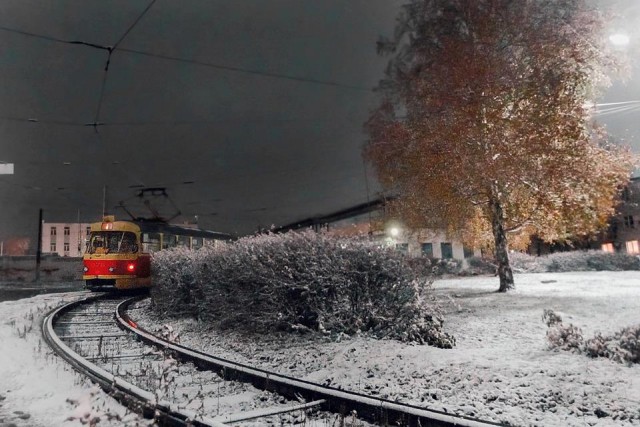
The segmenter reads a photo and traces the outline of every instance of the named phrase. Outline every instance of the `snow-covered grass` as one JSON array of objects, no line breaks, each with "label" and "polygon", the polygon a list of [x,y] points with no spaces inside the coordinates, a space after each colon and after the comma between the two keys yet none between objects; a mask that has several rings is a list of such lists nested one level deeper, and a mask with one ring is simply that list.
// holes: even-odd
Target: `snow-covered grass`
[{"label": "snow-covered grass", "polygon": [[65,301],[80,297],[82,293],[43,294],[32,298],[15,301],[0,302],[0,426],[69,426],[88,425],[99,420],[99,426],[140,426],[150,424],[136,415],[128,412],[114,400],[78,374],[63,360],[54,355],[42,338],[40,326],[44,316],[49,310]]},{"label": "snow-covered grass", "polygon": [[[180,334],[182,343],[229,359],[252,364],[296,377],[423,406],[515,425],[560,426],[605,426],[640,425],[640,365],[627,365],[606,359],[593,359],[581,354],[551,350],[546,339],[547,326],[543,320],[544,309],[552,310],[590,336],[600,333],[611,335],[623,328],[638,323],[640,316],[640,272],[576,272],[564,273],[516,274],[516,291],[505,294],[496,293],[497,277],[456,278],[436,281],[433,287],[445,310],[444,330],[454,335],[458,342],[452,350],[363,337],[280,334],[244,334],[207,328],[193,320],[174,321],[171,326]],[[150,316],[141,318],[143,325],[152,328],[156,319]]]}]

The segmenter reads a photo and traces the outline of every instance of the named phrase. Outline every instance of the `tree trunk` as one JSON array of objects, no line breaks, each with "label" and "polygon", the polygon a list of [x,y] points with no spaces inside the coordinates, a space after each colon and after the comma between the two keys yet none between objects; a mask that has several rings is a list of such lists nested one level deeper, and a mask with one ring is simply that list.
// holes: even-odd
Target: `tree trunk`
[{"label": "tree trunk", "polygon": [[498,274],[500,282],[499,292],[505,292],[515,288],[512,270],[510,266],[510,262],[508,252],[508,246],[506,234],[504,228],[504,213],[500,202],[496,199],[492,199],[489,203],[491,211],[491,219],[494,238],[495,250],[495,255],[498,266]]}]

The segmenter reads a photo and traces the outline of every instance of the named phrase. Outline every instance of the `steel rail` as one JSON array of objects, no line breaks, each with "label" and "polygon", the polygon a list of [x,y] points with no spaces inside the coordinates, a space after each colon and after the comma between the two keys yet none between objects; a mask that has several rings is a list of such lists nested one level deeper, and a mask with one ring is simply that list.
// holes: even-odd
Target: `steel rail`
[{"label": "steel rail", "polygon": [[134,297],[120,303],[116,309],[116,318],[121,326],[137,334],[141,339],[158,347],[174,351],[176,357],[193,363],[200,368],[215,371],[225,379],[247,382],[260,389],[275,392],[291,399],[302,397],[308,401],[324,400],[319,409],[345,415],[355,411],[358,417],[381,425],[397,425],[423,427],[483,427],[505,425],[471,417],[454,415],[444,412],[374,397],[363,394],[325,386],[228,360],[201,352],[164,339],[153,334],[141,327],[126,314],[126,307],[144,297]]},{"label": "steel rail", "polygon": [[125,406],[147,418],[155,418],[161,425],[172,426],[182,426],[191,425],[201,427],[222,427],[226,424],[201,416],[192,411],[177,408],[171,402],[163,401],[157,402],[153,393],[142,389],[112,374],[79,355],[64,343],[54,330],[54,323],[63,313],[83,304],[88,304],[105,297],[105,295],[99,295],[84,298],[61,306],[54,309],[46,315],[41,326],[44,339],[53,350],[79,372],[88,377],[109,394]]}]

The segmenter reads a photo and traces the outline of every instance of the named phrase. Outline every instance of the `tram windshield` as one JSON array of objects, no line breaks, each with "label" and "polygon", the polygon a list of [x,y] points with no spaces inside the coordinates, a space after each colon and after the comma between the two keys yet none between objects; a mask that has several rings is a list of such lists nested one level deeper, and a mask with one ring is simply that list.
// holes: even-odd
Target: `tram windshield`
[{"label": "tram windshield", "polygon": [[87,247],[87,253],[91,254],[110,253],[136,253],[138,250],[138,246],[136,240],[136,235],[132,232],[110,231],[100,231],[98,232],[92,232]]}]

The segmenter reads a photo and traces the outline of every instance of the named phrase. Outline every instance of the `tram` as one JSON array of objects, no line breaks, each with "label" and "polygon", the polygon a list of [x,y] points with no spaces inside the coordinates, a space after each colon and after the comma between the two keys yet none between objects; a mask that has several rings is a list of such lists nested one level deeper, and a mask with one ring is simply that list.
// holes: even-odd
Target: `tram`
[{"label": "tram", "polygon": [[216,244],[216,242],[231,240],[231,236],[227,234],[175,225],[157,221],[116,221],[114,216],[105,216],[101,222],[93,223],[90,228],[90,233],[83,259],[83,279],[88,290],[145,288],[151,286],[151,252],[181,246],[193,249],[197,249],[207,244]]}]

